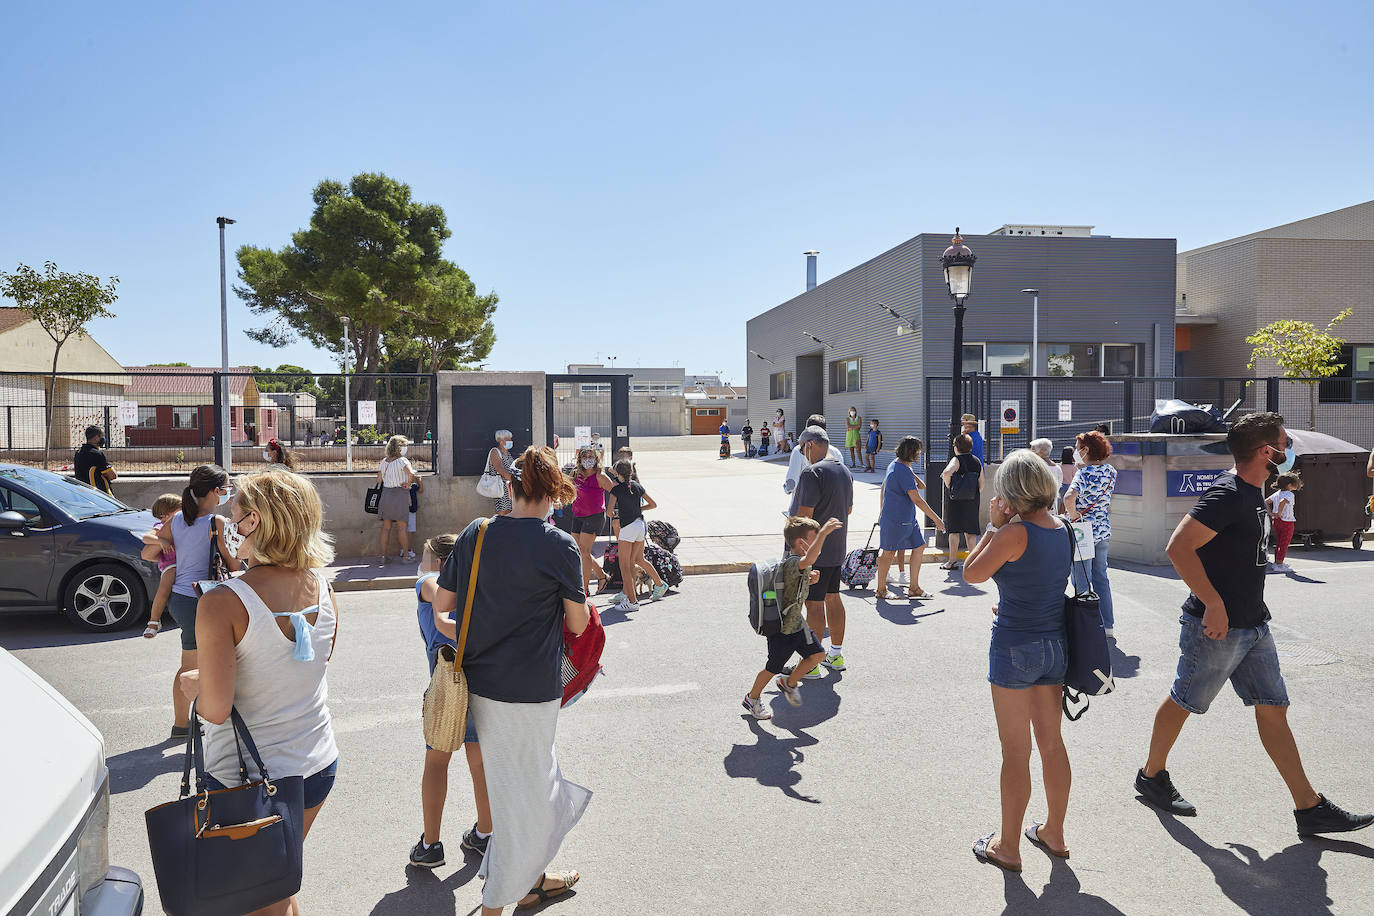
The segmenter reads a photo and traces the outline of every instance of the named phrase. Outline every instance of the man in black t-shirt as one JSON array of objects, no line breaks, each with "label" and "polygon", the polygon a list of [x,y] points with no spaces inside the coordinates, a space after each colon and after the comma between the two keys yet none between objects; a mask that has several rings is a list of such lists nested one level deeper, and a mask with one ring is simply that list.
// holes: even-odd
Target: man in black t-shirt
[{"label": "man in black t-shirt", "polygon": [[[822,664],[840,672],[846,668],[843,648],[846,620],[844,607],[840,594],[840,570],[846,557],[848,520],[853,507],[853,481],[850,471],[843,463],[831,459],[827,430],[817,426],[808,426],[802,434],[798,445],[809,464],[800,474],[794,495],[795,515],[819,519],[838,518],[843,526],[827,538],[820,554],[812,568],[819,573],[818,580],[810,586],[806,602],[807,622],[818,638],[823,638],[829,628],[830,647]],[[823,676],[818,667],[804,676],[809,677]]]},{"label": "man in black t-shirt", "polygon": [[1166,767],[1168,754],[1190,714],[1204,714],[1228,678],[1245,705],[1253,706],[1261,741],[1293,796],[1299,836],[1361,829],[1374,821],[1374,814],[1356,815],[1346,812],[1315,791],[1305,773],[1286,714],[1289,701],[1268,621],[1271,617],[1263,599],[1267,561],[1264,549],[1271,523],[1261,488],[1284,456],[1289,441],[1278,413],[1249,414],[1231,426],[1226,441],[1236,466],[1219,477],[1175,529],[1166,551],[1190,592],[1182,607],[1181,655],[1171,693],[1156,713],[1146,765],[1136,774],[1135,787],[1144,799],[1169,813],[1191,817],[1198,812],[1175,788]]},{"label": "man in black t-shirt", "polygon": [[75,452],[73,465],[74,475],[77,479],[112,495],[110,483],[117,475],[101,448],[106,443],[102,428],[95,426],[88,426],[85,431],[86,442]]}]

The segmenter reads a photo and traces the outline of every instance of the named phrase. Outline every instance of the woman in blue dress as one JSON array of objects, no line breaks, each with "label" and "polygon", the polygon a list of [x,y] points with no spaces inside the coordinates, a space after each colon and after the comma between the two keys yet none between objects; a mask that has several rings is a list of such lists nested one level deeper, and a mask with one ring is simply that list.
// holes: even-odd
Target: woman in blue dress
[{"label": "woman in blue dress", "polygon": [[899,551],[911,550],[911,581],[908,591],[908,598],[919,599],[933,598],[919,586],[919,575],[925,543],[924,529],[918,524],[917,508],[940,530],[944,530],[943,522],[921,497],[919,491],[920,486],[912,466],[919,457],[923,447],[921,440],[913,436],[904,436],[897,446],[895,460],[888,466],[880,493],[880,551],[876,574],[876,596],[879,600],[886,599],[887,574]]}]

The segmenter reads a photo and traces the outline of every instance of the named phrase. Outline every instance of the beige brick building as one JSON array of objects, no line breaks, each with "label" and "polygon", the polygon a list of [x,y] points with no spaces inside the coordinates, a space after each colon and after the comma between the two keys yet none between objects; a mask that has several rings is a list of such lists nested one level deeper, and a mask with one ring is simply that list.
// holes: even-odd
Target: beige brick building
[{"label": "beige brick building", "polygon": [[1339,335],[1347,340],[1340,376],[1319,386],[1316,418],[1311,415],[1307,385],[1284,384],[1279,406],[1292,425],[1319,429],[1368,447],[1369,430],[1374,430],[1374,200],[1180,253],[1177,258],[1176,374],[1183,376],[1267,376],[1283,374],[1267,359],[1251,370],[1245,368],[1253,348],[1244,339],[1270,323],[1284,318],[1299,319],[1323,327],[1344,308],[1353,309],[1353,315],[1337,327]]}]

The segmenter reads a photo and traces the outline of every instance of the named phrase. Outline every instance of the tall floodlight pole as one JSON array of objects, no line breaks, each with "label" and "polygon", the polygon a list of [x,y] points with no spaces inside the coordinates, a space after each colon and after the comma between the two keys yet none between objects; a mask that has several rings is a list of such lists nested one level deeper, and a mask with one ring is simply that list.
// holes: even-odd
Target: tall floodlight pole
[{"label": "tall floodlight pole", "polygon": [[344,377],[346,454],[346,470],[352,472],[352,432],[351,421],[350,390],[351,346],[349,330],[350,322],[348,317],[342,318],[344,329]]},{"label": "tall floodlight pole", "polygon": [[1038,289],[1027,288],[1021,291],[1033,297],[1033,322],[1030,373],[1032,377],[1030,420],[1031,420],[1031,440],[1037,438],[1039,406],[1038,397],[1038,383],[1035,379],[1038,375]]},{"label": "tall floodlight pole", "polygon": [[231,411],[228,377],[229,366],[228,347],[227,290],[225,227],[236,222],[233,218],[217,217],[216,221],[219,229],[219,246],[221,298],[221,370],[220,387],[221,413],[218,419],[223,467],[226,472],[232,472],[232,448],[230,415]]}]

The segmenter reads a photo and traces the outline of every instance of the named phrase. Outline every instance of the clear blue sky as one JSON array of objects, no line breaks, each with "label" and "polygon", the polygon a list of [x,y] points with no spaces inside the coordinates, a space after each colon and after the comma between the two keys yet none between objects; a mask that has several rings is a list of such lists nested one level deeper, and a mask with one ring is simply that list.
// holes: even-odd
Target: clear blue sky
[{"label": "clear blue sky", "polygon": [[[27,4],[7,8],[0,80],[7,109],[0,149],[0,267],[55,260],[62,268],[122,277],[116,318],[92,329],[122,363],[181,361],[214,366],[219,358],[216,215],[235,217],[229,243],[281,247],[308,219],[316,181],[378,170],[409,183],[417,198],[444,206],[453,232],[445,253],[501,298],[492,368],[549,370],[614,354],[620,364],[671,365],[743,379],[745,320],[803,289],[803,249],[820,248],[822,280],[923,231],[988,231],[1006,222],[1088,223],[1113,236],[1176,237],[1182,249],[1374,198],[1374,17],[1367,2],[1057,3],[609,3],[575,2]],[[256,320],[231,294],[231,361],[331,369],[330,357],[302,345],[275,352],[241,335]]]}]

